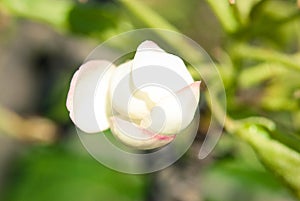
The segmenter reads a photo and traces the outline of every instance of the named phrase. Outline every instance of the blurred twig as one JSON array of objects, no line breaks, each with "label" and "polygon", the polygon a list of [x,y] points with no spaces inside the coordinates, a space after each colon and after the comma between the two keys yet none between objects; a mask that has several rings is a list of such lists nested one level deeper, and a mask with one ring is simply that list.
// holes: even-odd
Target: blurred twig
[{"label": "blurred twig", "polygon": [[56,138],[58,129],[56,125],[50,120],[45,118],[39,117],[31,117],[26,119],[22,117],[16,113],[7,109],[0,105],[0,131],[21,140],[28,141],[38,142],[49,143],[53,142]]}]

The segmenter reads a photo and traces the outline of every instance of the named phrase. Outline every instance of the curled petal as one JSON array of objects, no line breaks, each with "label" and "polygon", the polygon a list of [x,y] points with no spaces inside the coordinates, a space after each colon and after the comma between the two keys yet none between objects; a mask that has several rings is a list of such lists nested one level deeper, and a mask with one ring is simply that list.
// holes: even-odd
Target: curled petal
[{"label": "curled petal", "polygon": [[140,149],[145,149],[143,150],[157,148],[165,145],[171,142],[175,137],[175,135],[170,135],[166,136],[158,134],[140,127],[137,125],[131,122],[127,121],[115,116],[111,118],[111,128],[112,132],[120,141],[129,146]]},{"label": "curled petal", "polygon": [[113,109],[122,115],[127,116],[133,119],[139,119],[143,117],[150,112],[147,107],[146,103],[142,100],[135,98],[135,87],[132,82],[131,77],[131,71],[132,61],[127,62],[117,67],[113,74],[111,82],[110,91],[110,95]]},{"label": "curled petal", "polygon": [[188,126],[193,119],[198,105],[200,93],[200,83],[202,82],[197,81],[186,87],[177,92],[175,95],[166,97],[164,98],[153,107],[149,115],[144,118],[141,122],[141,126],[153,131],[154,132],[158,132],[164,134],[175,134],[184,129]]},{"label": "curled petal", "polygon": [[74,75],[72,79],[67,99],[67,108],[70,112],[70,116],[75,125],[85,132],[92,133],[101,131],[105,130],[109,128],[108,113],[108,101],[107,97],[110,79],[113,72],[115,68],[110,62],[101,60],[92,60],[83,64],[77,71]]}]

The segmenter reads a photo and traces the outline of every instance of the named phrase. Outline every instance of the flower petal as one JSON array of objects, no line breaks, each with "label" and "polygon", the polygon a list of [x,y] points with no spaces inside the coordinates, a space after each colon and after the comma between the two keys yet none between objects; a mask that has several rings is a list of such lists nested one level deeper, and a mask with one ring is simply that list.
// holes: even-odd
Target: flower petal
[{"label": "flower petal", "polygon": [[182,89],[176,93],[176,96],[170,96],[166,97],[159,102],[155,107],[153,107],[149,115],[144,118],[141,122],[141,126],[150,130],[154,132],[158,132],[164,134],[176,134],[187,127],[193,119],[198,105],[200,93],[200,83],[202,83],[198,81]]},{"label": "flower petal", "polygon": [[135,96],[138,98],[147,102],[148,103],[152,103],[152,107],[156,103],[162,98],[169,94],[170,91],[174,93],[177,91],[194,82],[193,78],[188,71],[182,59],[172,54],[167,53],[162,49],[158,45],[151,41],[145,41],[139,45],[136,52],[131,69],[131,81],[135,87],[140,90],[140,96]]},{"label": "flower petal", "polygon": [[111,128],[112,132],[115,136],[117,138],[122,142],[127,145],[138,149],[145,149],[143,150],[157,148],[165,145],[171,142],[175,137],[175,135],[170,135],[166,136],[158,134],[152,132],[142,128],[135,124],[131,122],[127,121],[115,116],[111,118]]},{"label": "flower petal", "polygon": [[72,79],[71,84],[68,95],[67,102],[67,108],[70,112],[70,116],[75,125],[85,132],[92,133],[101,131],[105,130],[109,128],[108,113],[107,114],[108,102],[107,95],[109,87],[110,78],[115,68],[110,62],[101,60],[92,60],[83,64],[77,71],[74,75]]},{"label": "flower petal", "polygon": [[134,96],[135,92],[135,88],[132,82],[131,77],[131,72],[132,60],[118,66],[114,72],[112,77],[110,89],[110,95],[113,109],[117,111],[119,113],[124,116],[128,116],[133,119],[139,119],[143,117],[149,113],[149,109],[148,109],[146,104],[143,100],[139,99],[138,99]]},{"label": "flower petal", "polygon": [[137,51],[134,58],[132,71],[133,75],[133,79],[135,83],[139,78],[140,76],[138,72],[135,77],[135,72],[138,68],[145,67],[153,66],[166,68],[170,70],[165,73],[169,73],[165,75],[166,79],[170,75],[167,75],[171,72],[175,73],[179,76],[182,77],[185,82],[184,85],[177,89],[178,90],[189,84],[193,83],[194,81],[192,77],[188,71],[182,59],[172,54],[167,53],[158,46],[158,45],[151,41],[146,41],[142,43],[141,43],[137,49]]}]

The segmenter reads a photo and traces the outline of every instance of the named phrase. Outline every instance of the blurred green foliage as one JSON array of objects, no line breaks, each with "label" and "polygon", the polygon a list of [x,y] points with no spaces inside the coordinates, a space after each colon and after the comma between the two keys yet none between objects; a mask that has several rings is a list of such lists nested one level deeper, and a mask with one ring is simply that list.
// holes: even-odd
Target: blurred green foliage
[{"label": "blurred green foliage", "polygon": [[101,165],[90,156],[73,150],[67,144],[62,142],[53,146],[38,146],[30,148],[17,163],[15,167],[10,172],[10,180],[7,186],[7,190],[5,194],[4,200],[16,201],[27,200],[37,201],[44,200],[55,200],[59,201],[72,200],[85,200],[89,201],[102,200],[137,201],[142,200],[145,193],[145,177],[132,175],[121,174]]},{"label": "blurred green foliage", "polygon": [[[72,9],[69,14],[68,23],[69,21],[69,28],[71,32],[79,34],[87,34],[100,33],[110,28],[110,29],[114,29],[117,27],[118,19],[118,10],[115,8],[111,6],[97,6],[99,7],[92,5],[75,5]],[[98,22],[100,21],[101,23]]]}]

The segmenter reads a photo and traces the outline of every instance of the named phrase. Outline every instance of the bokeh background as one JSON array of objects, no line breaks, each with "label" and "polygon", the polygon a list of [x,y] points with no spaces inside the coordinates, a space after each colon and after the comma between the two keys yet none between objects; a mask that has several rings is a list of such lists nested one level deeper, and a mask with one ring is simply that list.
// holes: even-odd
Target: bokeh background
[{"label": "bokeh background", "polygon": [[[231,6],[227,0],[114,0],[0,0],[0,201],[57,201],[78,200],[93,201],[97,200],[126,201],[271,201],[293,201],[300,197],[300,71],[300,11],[295,0],[258,0],[238,1]],[[204,160],[199,160],[197,156],[199,148],[204,138],[211,116],[208,103],[201,110],[201,121],[197,137],[193,145],[181,159],[167,169],[147,175],[129,175],[116,172],[101,165],[90,156],[81,144],[74,127],[69,118],[65,103],[71,77],[90,52],[103,41],[117,34],[139,28],[165,28],[183,33],[201,45],[208,53],[219,68],[227,92],[228,119],[234,119],[244,126],[242,130],[237,131],[227,124],[221,139],[213,152]],[[262,139],[259,134],[269,136]],[[207,93],[203,87],[203,94]]]}]

